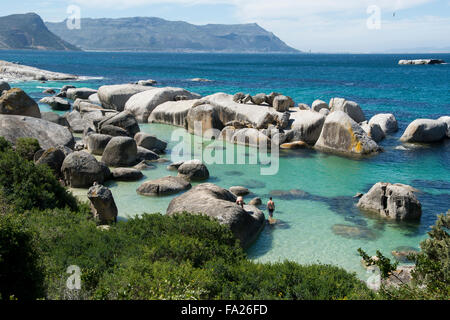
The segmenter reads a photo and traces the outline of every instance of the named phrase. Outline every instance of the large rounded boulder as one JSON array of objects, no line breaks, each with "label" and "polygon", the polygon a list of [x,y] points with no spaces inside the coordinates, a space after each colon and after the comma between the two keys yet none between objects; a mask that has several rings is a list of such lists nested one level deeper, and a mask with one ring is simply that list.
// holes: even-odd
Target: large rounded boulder
[{"label": "large rounded boulder", "polygon": [[366,119],[362,110],[358,103],[357,103],[353,101],[347,101],[346,99],[342,98],[332,98],[330,101],[329,105],[331,112],[341,111],[344,112],[350,116],[355,122],[359,123],[365,121]]},{"label": "large rounded boulder", "polygon": [[13,88],[3,92],[0,98],[0,114],[11,115],[19,115],[33,117],[37,118],[41,118],[41,114],[37,103],[30,97],[20,88]]},{"label": "large rounded boulder", "polygon": [[327,116],[320,136],[314,147],[319,150],[337,153],[347,155],[354,155],[356,156],[367,155],[379,152],[380,148],[376,142],[372,140],[360,126],[348,115],[344,112],[340,111],[336,111]]},{"label": "large rounded boulder", "polygon": [[[186,100],[199,99],[200,95],[193,93],[181,88],[165,87],[163,88],[155,88],[134,95],[127,101],[125,105],[125,109],[131,112],[136,117],[139,122],[148,122],[148,119],[153,110],[159,105],[165,102],[170,101],[176,101],[177,96],[184,96]],[[152,87],[146,87],[147,89]]]},{"label": "large rounded boulder", "polygon": [[186,180],[182,178],[178,177],[170,176],[165,177],[161,178],[144,182],[140,187],[136,190],[138,194],[146,196],[158,196],[174,194],[191,188],[191,184]]},{"label": "large rounded boulder", "polygon": [[91,133],[86,137],[87,147],[88,151],[95,155],[102,155],[106,147],[109,142],[113,137],[109,135],[93,133]]},{"label": "large rounded boulder", "polygon": [[417,119],[410,123],[401,137],[400,140],[404,142],[417,142],[422,143],[437,142],[442,140],[447,137],[447,125],[444,121],[429,119]]},{"label": "large rounded boulder", "polygon": [[390,113],[386,114],[377,114],[372,117],[368,122],[370,125],[375,124],[379,125],[381,129],[384,133],[385,135],[397,132],[398,130],[398,123],[394,115]]},{"label": "large rounded boulder", "polygon": [[54,172],[57,177],[61,174],[61,168],[63,163],[66,156],[64,152],[61,148],[52,148],[45,150],[43,153],[36,162],[36,164],[40,164],[47,165]]},{"label": "large rounded boulder", "polygon": [[371,212],[374,212],[385,218],[396,220],[419,220],[422,212],[420,203],[417,199],[414,193],[416,190],[408,185],[400,184],[394,184],[378,182],[365,194],[360,199],[357,205],[360,209]]},{"label": "large rounded boulder", "polygon": [[73,149],[75,142],[73,135],[68,128],[39,118],[13,115],[0,115],[0,136],[2,136],[9,141],[13,143],[19,138],[26,137],[34,138],[38,140],[40,145],[43,149],[47,149],[61,145]]},{"label": "large rounded boulder", "polygon": [[137,146],[139,146],[157,153],[163,153],[167,146],[167,142],[163,141],[159,139],[155,136],[145,133],[141,132],[138,132],[134,137],[135,140],[137,144]]},{"label": "large rounded boulder", "polygon": [[0,95],[1,95],[3,91],[7,91],[11,89],[10,85],[5,81],[0,81]]},{"label": "large rounded boulder", "polygon": [[199,160],[195,159],[193,160],[185,161],[183,164],[178,167],[178,176],[184,178],[188,180],[195,180],[193,181],[205,180],[209,178],[209,172],[205,164],[204,164]]},{"label": "large rounded boulder", "polygon": [[119,84],[117,85],[109,85],[101,86],[98,90],[98,97],[103,107],[109,109],[113,109],[119,111],[123,111],[126,103],[130,97],[138,93],[145,91],[155,89],[151,87],[133,84]]},{"label": "large rounded boulder", "polygon": [[77,151],[68,155],[64,160],[61,169],[66,185],[75,188],[87,188],[93,185],[94,182],[101,183],[105,180],[105,168],[96,159],[93,155],[83,151]]},{"label": "large rounded boulder", "polygon": [[102,156],[102,160],[106,165],[116,167],[123,167],[132,166],[137,163],[137,146],[135,140],[129,137],[113,137],[108,143],[104,151]]},{"label": "large rounded boulder", "polygon": [[92,95],[97,93],[97,90],[89,88],[68,88],[66,91],[66,97],[70,99],[75,101],[77,99],[87,99]]},{"label": "large rounded boulder", "polygon": [[309,144],[315,145],[320,136],[325,120],[325,116],[317,112],[306,110],[300,110],[290,114],[290,118],[292,122],[291,127],[287,134],[287,141],[303,141]]},{"label": "large rounded boulder", "polygon": [[249,205],[245,205],[244,208],[236,204],[236,196],[229,191],[211,183],[205,183],[197,186],[172,200],[167,209],[167,215],[173,215],[179,213],[187,212],[193,214],[203,214],[216,219],[221,223],[228,226],[244,248],[248,247],[257,237],[263,228],[265,223],[264,213],[254,206]]},{"label": "large rounded boulder", "polygon": [[139,125],[135,117],[130,112],[124,111],[117,114],[111,116],[104,119],[98,123],[98,127],[100,131],[106,126],[112,126],[119,127],[126,131],[128,136],[133,138],[140,130]]}]

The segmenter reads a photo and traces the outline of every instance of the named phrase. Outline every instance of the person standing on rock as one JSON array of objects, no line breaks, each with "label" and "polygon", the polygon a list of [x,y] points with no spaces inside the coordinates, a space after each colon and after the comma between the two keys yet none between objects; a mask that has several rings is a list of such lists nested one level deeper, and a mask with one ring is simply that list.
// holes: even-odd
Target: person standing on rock
[{"label": "person standing on rock", "polygon": [[273,215],[273,213],[275,209],[275,205],[272,199],[272,197],[270,197],[269,201],[267,203],[267,207],[269,214],[269,222],[272,221]]},{"label": "person standing on rock", "polygon": [[243,208],[245,203],[244,202],[243,198],[242,196],[238,196],[236,200],[236,204],[239,205]]}]

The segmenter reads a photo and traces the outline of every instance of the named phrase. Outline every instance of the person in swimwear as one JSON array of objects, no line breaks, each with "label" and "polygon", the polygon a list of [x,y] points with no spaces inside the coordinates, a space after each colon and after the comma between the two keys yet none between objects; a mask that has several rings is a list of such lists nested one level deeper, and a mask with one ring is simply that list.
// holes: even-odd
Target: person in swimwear
[{"label": "person in swimwear", "polygon": [[275,205],[272,199],[272,197],[270,197],[270,199],[267,204],[267,208],[269,213],[269,221],[272,220],[273,216],[273,213],[275,209]]},{"label": "person in swimwear", "polygon": [[244,204],[243,198],[242,196],[238,196],[236,200],[236,204],[241,206],[243,209],[245,202]]}]

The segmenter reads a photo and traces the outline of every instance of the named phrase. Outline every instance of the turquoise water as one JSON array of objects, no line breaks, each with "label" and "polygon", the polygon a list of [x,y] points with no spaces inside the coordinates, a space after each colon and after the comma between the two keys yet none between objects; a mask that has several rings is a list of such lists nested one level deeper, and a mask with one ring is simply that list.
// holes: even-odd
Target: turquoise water
[{"label": "turquoise water", "polygon": [[[266,227],[258,239],[248,251],[249,257],[259,261],[293,260],[302,263],[331,263],[356,272],[364,279],[365,273],[356,250],[360,247],[372,255],[378,249],[388,254],[398,246],[418,247],[438,214],[450,210],[450,141],[427,146],[407,146],[407,150],[395,149],[402,144],[397,140],[410,121],[417,118],[434,118],[450,114],[450,65],[430,66],[397,66],[397,60],[424,57],[420,55],[242,55],[188,54],[23,52],[10,51],[0,53],[0,59],[15,61],[51,70],[89,76],[94,78],[74,85],[96,88],[103,84],[122,83],[151,78],[157,80],[160,86],[179,86],[205,95],[220,91],[231,93],[242,91],[252,93],[277,91],[290,95],[298,102],[310,103],[317,98],[327,101],[332,97],[340,96],[359,102],[368,118],[377,113],[393,112],[399,121],[400,131],[381,142],[384,152],[374,157],[359,160],[349,159],[308,150],[281,152],[278,174],[271,176],[261,176],[259,165],[221,164],[208,165],[211,176],[209,181],[226,188],[235,185],[247,186],[253,192],[246,200],[258,195],[265,203],[272,195],[276,204],[275,218],[279,220],[278,224]],[[352,196],[359,192],[365,192],[378,181],[409,184],[422,191],[417,195],[423,206],[423,214],[420,223],[402,223],[390,222],[360,213]],[[137,195],[135,190],[144,180],[136,182],[113,182],[109,184],[119,209],[120,216],[124,218],[145,212],[164,212],[172,197],[145,197]],[[170,140],[175,127],[156,124],[143,124],[140,129],[170,142],[166,157],[170,157],[170,151],[178,142]],[[53,87],[60,88],[63,83],[16,83],[36,99],[41,98],[43,88]],[[160,163],[153,169],[144,171],[145,179],[153,179],[175,173],[166,170],[167,163]],[[358,237],[347,237],[332,232],[336,225],[344,225],[358,228]],[[197,83],[188,80],[196,77],[209,78],[213,82]],[[235,152],[249,154],[252,150],[241,147]],[[291,189],[299,189],[304,193],[288,194]],[[450,60],[448,55],[428,56]],[[226,145],[226,151],[235,150],[236,146]],[[84,195],[87,190],[74,190],[76,194]],[[41,105],[42,111],[49,111],[48,107]],[[202,148],[209,148],[206,141]],[[185,137],[194,138],[186,132]]]}]

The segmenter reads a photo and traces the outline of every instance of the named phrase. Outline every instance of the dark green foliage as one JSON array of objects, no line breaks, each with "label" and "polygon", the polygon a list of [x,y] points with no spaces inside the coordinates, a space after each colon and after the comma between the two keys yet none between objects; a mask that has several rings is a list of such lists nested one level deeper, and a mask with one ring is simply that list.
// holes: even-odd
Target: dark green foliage
[{"label": "dark green foliage", "polygon": [[68,206],[73,209],[77,209],[77,204],[74,197],[62,187],[49,168],[43,165],[36,165],[31,161],[25,159],[11,149],[6,148],[6,150],[0,153],[0,187],[2,190],[6,201],[14,206],[17,212],[23,212],[35,208],[41,209],[52,208],[61,208]]},{"label": "dark green foliage", "polygon": [[27,229],[23,227],[24,221],[24,217],[10,212],[2,212],[0,215],[0,299],[8,300],[12,297],[22,300],[29,300],[44,297],[43,284],[43,271],[39,263],[39,258],[33,242],[33,234]]},{"label": "dark green foliage", "polygon": [[392,272],[396,270],[398,266],[398,262],[392,263],[391,263],[390,259],[384,256],[381,252],[377,250],[376,255],[377,259],[372,258],[365,252],[360,248],[359,247],[358,252],[365,262],[367,266],[371,266],[375,265],[379,267],[381,273],[381,277],[384,279],[388,278],[392,273]]},{"label": "dark green foliage", "polygon": [[450,210],[445,215],[443,214],[439,215],[436,223],[428,234],[430,238],[425,240],[421,244],[421,252],[413,257],[412,257],[415,261],[416,267],[413,276],[418,283],[425,285],[430,293],[432,293],[434,298],[448,299],[450,296],[450,236],[449,232],[450,228]]},{"label": "dark green foliage", "polygon": [[[439,215],[436,223],[428,234],[430,238],[421,242],[421,251],[417,254],[413,254],[408,257],[409,260],[414,261],[415,267],[411,274],[413,278],[411,283],[404,283],[398,287],[390,287],[382,286],[380,292],[381,299],[398,299],[402,300],[409,299],[421,300],[426,299],[430,299],[434,300],[439,299],[448,300],[450,296],[450,237],[449,233],[450,227],[450,210],[445,214]],[[359,249],[360,254],[368,264],[375,264],[380,267],[383,279],[391,276],[395,277],[395,271],[398,263],[392,265],[389,259],[385,257],[377,250],[378,261],[374,261],[363,251]]]},{"label": "dark green foliage", "polygon": [[281,264],[256,264],[249,261],[229,229],[205,216],[183,214],[172,217],[156,214],[133,218],[126,222],[119,222],[106,230],[98,229],[93,220],[87,219],[89,213],[86,206],[78,214],[67,210],[50,210],[29,213],[27,223],[37,236],[46,273],[47,299],[66,299],[75,296],[64,287],[68,275],[65,270],[72,264],[81,267],[82,289],[76,293],[75,298],[92,299],[323,299],[370,298],[372,293],[353,275],[337,267],[325,266],[302,266],[288,262]]},{"label": "dark green foliage", "polygon": [[0,137],[0,152],[3,152],[7,150],[12,148],[12,147],[11,143],[4,138],[5,137]]},{"label": "dark green foliage", "polygon": [[16,141],[15,145],[15,149],[16,151],[19,155],[27,160],[32,161],[36,152],[41,149],[41,148],[37,139],[31,138],[18,138]]}]

